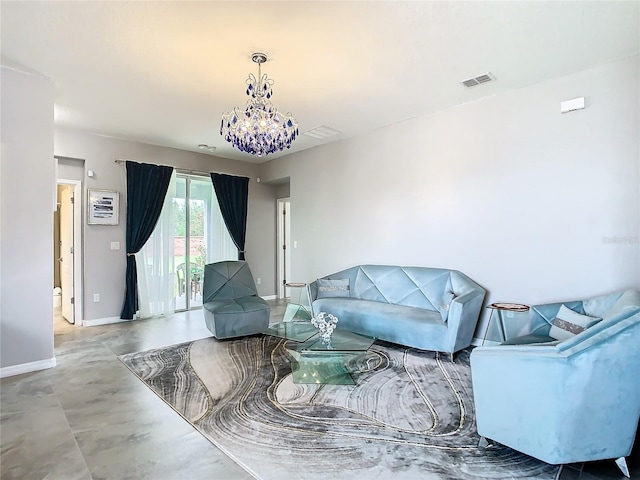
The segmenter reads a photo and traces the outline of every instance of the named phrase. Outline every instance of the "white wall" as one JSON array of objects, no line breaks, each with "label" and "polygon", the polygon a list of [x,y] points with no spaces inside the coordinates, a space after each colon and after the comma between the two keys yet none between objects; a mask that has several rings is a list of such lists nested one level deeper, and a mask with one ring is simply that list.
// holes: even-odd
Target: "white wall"
[{"label": "white wall", "polygon": [[[86,210],[83,216],[84,230],[84,320],[89,320],[119,317],[123,303],[126,262],[125,251],[126,189],[126,178],[125,167],[115,163],[115,159],[127,159],[144,163],[163,164],[196,171],[228,173],[250,177],[246,248],[247,252],[246,258],[255,276],[263,279],[258,291],[263,295],[275,294],[274,254],[275,248],[275,223],[264,219],[274,217],[275,194],[272,187],[256,182],[256,164],[233,161],[198,153],[122,140],[61,128],[55,128],[55,152],[57,156],[85,159],[85,170],[94,170],[95,178],[86,178],[83,186],[86,199],[86,189],[104,189],[120,191],[120,221],[118,226],[86,225]],[[121,242],[121,251],[110,251],[110,243],[115,241]],[[93,303],[93,293],[100,293],[100,303]]]},{"label": "white wall", "polygon": [[[0,361],[3,376],[55,365],[53,347],[53,220],[55,179],[53,149],[53,120],[54,90],[52,82],[46,78],[0,67],[1,100],[0,219],[1,239],[0,252]],[[20,366],[19,371],[11,368]]]},{"label": "white wall", "polygon": [[57,157],[58,164],[57,171],[57,179],[73,180],[80,181],[83,185],[86,177],[85,174],[84,160],[80,159],[74,159],[63,157]]},{"label": "white wall", "polygon": [[[370,134],[319,147],[260,165],[263,182],[290,176],[292,208],[292,239],[299,243],[293,251],[293,277],[305,282],[356,264],[371,263],[446,267],[460,270],[489,290],[488,302],[509,301],[531,304],[588,297],[627,287],[640,287],[640,155],[639,58],[635,56],[579,73],[382,128]],[[560,115],[559,102],[581,96],[586,97],[587,109]]]}]

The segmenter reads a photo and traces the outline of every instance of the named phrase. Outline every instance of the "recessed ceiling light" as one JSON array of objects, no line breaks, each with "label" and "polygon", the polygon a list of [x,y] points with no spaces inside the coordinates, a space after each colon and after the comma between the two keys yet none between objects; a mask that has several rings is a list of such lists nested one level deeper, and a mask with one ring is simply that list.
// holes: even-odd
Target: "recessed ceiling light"
[{"label": "recessed ceiling light", "polygon": [[202,150],[208,150],[209,152],[213,152],[217,149],[216,148],[215,146],[210,146],[206,144],[200,144],[199,143],[198,148]]}]

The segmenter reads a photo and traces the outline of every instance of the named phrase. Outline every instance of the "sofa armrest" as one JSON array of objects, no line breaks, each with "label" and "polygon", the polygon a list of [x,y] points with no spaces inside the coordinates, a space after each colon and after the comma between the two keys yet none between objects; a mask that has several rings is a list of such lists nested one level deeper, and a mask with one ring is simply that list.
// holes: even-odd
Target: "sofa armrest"
[{"label": "sofa armrest", "polygon": [[565,387],[567,359],[559,355],[554,346],[488,346],[475,348],[471,354],[472,379],[476,414],[477,430],[480,435],[499,442],[530,454],[536,451],[535,444],[541,442],[551,442],[553,436],[547,428],[560,424],[564,420],[559,416],[558,403],[564,398],[573,398],[565,395]]},{"label": "sofa armrest", "polygon": [[[524,359],[537,359],[543,357],[551,357],[555,358],[559,356],[558,351],[558,344],[551,345],[533,344],[519,344],[507,345],[504,344],[500,345],[493,345],[476,347],[472,352],[472,356],[480,358],[485,358],[496,359],[495,361],[503,361],[506,355],[514,355]],[[492,360],[481,360],[491,362]]]},{"label": "sofa armrest", "polygon": [[447,334],[447,344],[453,353],[469,346],[474,334],[486,292],[482,289],[475,289],[470,292],[454,298],[450,304],[447,320],[448,333]]}]

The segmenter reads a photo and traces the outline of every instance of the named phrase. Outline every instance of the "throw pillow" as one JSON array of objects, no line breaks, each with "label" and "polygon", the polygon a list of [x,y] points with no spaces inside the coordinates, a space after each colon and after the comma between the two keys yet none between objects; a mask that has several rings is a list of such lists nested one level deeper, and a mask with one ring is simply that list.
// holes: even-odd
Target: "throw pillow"
[{"label": "throw pillow", "polygon": [[553,322],[549,332],[549,336],[558,340],[566,340],[584,331],[602,320],[601,318],[596,318],[580,314],[562,305],[556,317]]},{"label": "throw pillow", "polygon": [[317,282],[318,291],[317,298],[342,297],[350,297],[350,286],[349,279],[336,279],[332,280],[326,279],[318,279]]}]

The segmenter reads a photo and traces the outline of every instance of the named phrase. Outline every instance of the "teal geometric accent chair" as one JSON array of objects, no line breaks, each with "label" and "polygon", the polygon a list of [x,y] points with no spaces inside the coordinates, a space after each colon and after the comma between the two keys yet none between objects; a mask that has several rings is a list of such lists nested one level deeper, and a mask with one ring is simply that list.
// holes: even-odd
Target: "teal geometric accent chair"
[{"label": "teal geometric accent chair", "polygon": [[[551,464],[560,465],[614,459],[624,474],[629,476],[626,458],[631,454],[640,419],[640,291],[628,290],[583,300],[534,306],[530,310],[528,334],[523,341],[530,341],[532,334],[540,339],[549,338],[552,342],[520,344],[512,340],[503,345],[476,347],[471,354],[471,370],[478,432],[486,446],[486,439],[502,444]],[[596,319],[592,327],[575,329],[574,334],[552,341],[554,325],[563,326],[562,312],[571,309],[570,315]]]},{"label": "teal geometric accent chair", "polygon": [[243,261],[224,261],[205,265],[203,287],[203,309],[206,326],[216,338],[221,339],[251,335],[261,333],[268,327],[270,315],[270,307],[266,301],[258,296],[256,286],[248,264]]}]

